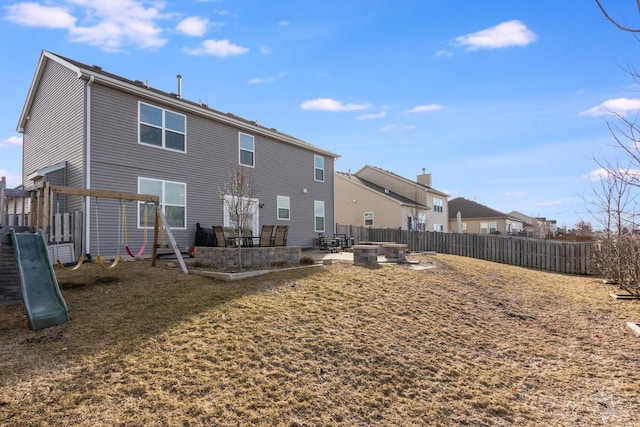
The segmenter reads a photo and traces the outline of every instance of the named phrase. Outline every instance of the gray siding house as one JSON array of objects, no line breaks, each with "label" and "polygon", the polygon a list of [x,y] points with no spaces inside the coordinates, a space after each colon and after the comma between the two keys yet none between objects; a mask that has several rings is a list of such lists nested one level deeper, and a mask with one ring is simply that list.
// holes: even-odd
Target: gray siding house
[{"label": "gray siding house", "polygon": [[[106,72],[100,67],[87,65],[43,50],[19,120],[18,131],[23,133],[23,184],[26,189],[34,188],[44,181],[77,188],[157,195],[178,244],[185,249],[194,244],[196,226],[230,225],[218,190],[229,178],[233,168],[239,166],[254,182],[255,209],[252,224],[254,235],[258,235],[261,224],[289,225],[288,245],[311,247],[318,232],[334,232],[334,163],[338,155],[293,137],[236,116],[211,109],[205,104],[185,100],[178,94],[157,90],[140,81],[134,81]],[[73,196],[60,196],[51,202],[53,211],[78,212],[82,222],[82,252],[103,256],[122,254],[122,215],[125,210],[129,242],[139,247],[153,223],[144,219],[145,208],[140,202]]]}]

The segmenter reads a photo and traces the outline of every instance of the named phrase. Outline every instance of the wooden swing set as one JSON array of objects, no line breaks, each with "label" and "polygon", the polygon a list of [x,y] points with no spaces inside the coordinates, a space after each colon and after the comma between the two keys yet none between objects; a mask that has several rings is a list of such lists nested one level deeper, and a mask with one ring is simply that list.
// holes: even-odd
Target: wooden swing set
[{"label": "wooden swing set", "polygon": [[[32,198],[32,207],[36,208],[36,215],[31,216],[37,218],[37,223],[34,228],[43,228],[48,233],[49,215],[48,206],[53,194],[91,197],[95,197],[96,237],[96,243],[98,251],[96,261],[101,268],[115,268],[120,260],[120,242],[118,246],[118,253],[111,264],[106,264],[100,255],[99,242],[99,213],[98,198],[120,199],[120,214],[118,240],[122,236],[126,252],[135,259],[139,259],[146,250],[148,221],[148,205],[155,206],[152,258],[152,267],[156,266],[157,252],[158,247],[164,247],[164,233],[168,236],[172,248],[184,273],[189,273],[178,246],[172,234],[159,204],[159,196],[94,189],[81,189],[44,183],[43,189]],[[139,251],[135,255],[129,246],[126,219],[126,201],[139,201],[144,202],[144,241]],[[85,258],[81,256],[75,265],[68,267],[58,260],[58,265],[67,270],[77,270],[83,263]],[[162,237],[163,245],[158,244],[161,227],[163,233]]]}]

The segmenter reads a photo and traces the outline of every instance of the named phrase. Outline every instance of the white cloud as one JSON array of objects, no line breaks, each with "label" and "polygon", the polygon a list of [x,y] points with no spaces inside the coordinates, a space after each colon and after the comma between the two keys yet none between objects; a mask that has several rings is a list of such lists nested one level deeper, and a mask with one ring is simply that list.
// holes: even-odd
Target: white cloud
[{"label": "white cloud", "polygon": [[582,178],[585,179],[592,181],[597,181],[606,180],[610,175],[608,171],[606,169],[602,168],[598,168],[598,169],[592,171],[587,174],[583,175]]},{"label": "white cloud", "polygon": [[249,49],[229,42],[229,40],[215,40],[211,39],[203,41],[199,47],[192,49],[185,48],[184,50],[187,54],[199,56],[209,55],[221,57],[225,57],[245,54],[245,53],[249,52]]},{"label": "white cloud", "polygon": [[441,105],[437,104],[427,104],[423,105],[420,105],[415,107],[408,111],[406,112],[411,113],[421,113],[425,112],[438,111],[443,109],[445,108]]},{"label": "white cloud", "polygon": [[304,101],[300,106],[303,110],[318,111],[357,111],[371,108],[371,105],[367,103],[345,103],[329,98],[319,98],[317,99]]},{"label": "white cloud", "polygon": [[387,116],[387,112],[386,111],[382,111],[378,113],[364,114],[357,116],[356,119],[361,120],[381,119]]},{"label": "white cloud", "polygon": [[453,56],[453,53],[449,51],[445,50],[440,50],[435,53],[435,57],[449,57]]},{"label": "white cloud", "polygon": [[257,84],[272,83],[276,81],[285,77],[287,73],[281,72],[280,72],[276,74],[276,75],[268,77],[262,78],[252,78],[248,80],[249,85],[250,84]]},{"label": "white cloud", "polygon": [[13,22],[21,25],[61,29],[74,27],[76,19],[63,8],[55,6],[44,6],[38,3],[24,2],[6,6],[8,12],[6,18]]},{"label": "white cloud", "polygon": [[287,21],[282,21],[278,22],[278,25],[281,26],[288,26],[289,24],[289,22]]},{"label": "white cloud", "polygon": [[536,34],[529,29],[520,20],[511,20],[477,32],[458,37],[453,41],[458,45],[466,47],[468,50],[491,49],[503,48],[513,46],[525,46],[535,41],[537,37]]},{"label": "white cloud", "polygon": [[1,141],[0,142],[0,148],[5,147],[17,146],[21,146],[23,142],[23,141],[22,137],[13,136]]},{"label": "white cloud", "polygon": [[563,204],[561,200],[550,200],[548,201],[538,201],[534,203],[534,205],[542,207],[543,207],[555,206]]},{"label": "white cloud", "polygon": [[[610,171],[604,168],[598,168],[582,176],[582,178],[591,181],[603,181],[613,177],[612,171]],[[631,177],[635,177],[636,179],[640,179],[640,169],[624,169],[620,168],[615,172],[620,175]]]},{"label": "white cloud", "polygon": [[134,0],[68,0],[60,2],[65,6],[43,6],[37,3],[29,2],[17,3],[7,7],[9,11],[7,19],[17,24],[37,27],[66,29],[72,42],[84,43],[107,50],[120,50],[124,46],[130,45],[146,49],[151,49],[163,46],[167,41],[162,35],[163,30],[157,25],[157,21],[168,18],[161,13],[164,3],[160,2],[154,2],[152,7],[146,7],[143,2]]},{"label": "white cloud", "polygon": [[580,115],[598,116],[610,114],[618,114],[623,115],[629,112],[635,112],[640,110],[640,99],[617,98],[608,100],[597,106],[591,108],[580,113]]},{"label": "white cloud", "polygon": [[190,36],[203,36],[206,32],[210,24],[208,19],[194,16],[186,18],[179,22],[176,27],[176,31],[183,34]]},{"label": "white cloud", "polygon": [[379,132],[400,131],[407,131],[415,129],[417,127],[414,125],[401,125],[389,124],[380,129]]},{"label": "white cloud", "polygon": [[522,191],[508,191],[504,193],[504,196],[509,197],[519,197],[526,196],[527,194],[526,192]]}]

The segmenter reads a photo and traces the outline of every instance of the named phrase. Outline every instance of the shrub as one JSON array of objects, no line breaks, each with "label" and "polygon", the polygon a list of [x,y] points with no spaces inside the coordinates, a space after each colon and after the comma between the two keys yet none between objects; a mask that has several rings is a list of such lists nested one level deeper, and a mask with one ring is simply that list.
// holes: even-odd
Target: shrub
[{"label": "shrub", "polygon": [[280,268],[285,267],[288,265],[287,261],[283,260],[275,260],[269,264],[273,267],[275,267]]},{"label": "shrub", "polygon": [[300,265],[311,265],[315,264],[315,260],[311,257],[307,256],[303,256],[299,261]]}]

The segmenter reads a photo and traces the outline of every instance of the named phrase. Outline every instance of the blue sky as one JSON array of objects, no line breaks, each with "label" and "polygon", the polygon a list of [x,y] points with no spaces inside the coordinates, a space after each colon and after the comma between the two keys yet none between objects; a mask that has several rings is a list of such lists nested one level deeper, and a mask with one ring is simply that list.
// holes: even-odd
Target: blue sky
[{"label": "blue sky", "polygon": [[[21,184],[21,136],[15,129],[42,49],[47,50],[134,80],[148,80],[153,87],[170,92],[177,92],[176,74],[182,74],[182,96],[274,128],[341,155],[335,164],[338,171],[355,171],[368,163],[412,179],[424,168],[433,175],[433,187],[454,197],[463,196],[504,212],[516,210],[531,216],[544,216],[571,227],[580,219],[592,221],[586,212],[584,197],[590,198],[598,167],[593,158],[613,160],[620,155],[607,128],[608,109],[629,116],[640,111],[638,88],[623,68],[633,61],[640,42],[607,22],[594,1],[426,0],[287,0],[268,2],[237,0],[163,1],[119,0],[53,0],[24,2],[3,0],[0,4],[0,80],[3,90],[0,114],[0,175],[6,176],[10,187]],[[623,23],[640,28],[640,16],[633,1],[602,0],[610,15]]]}]

